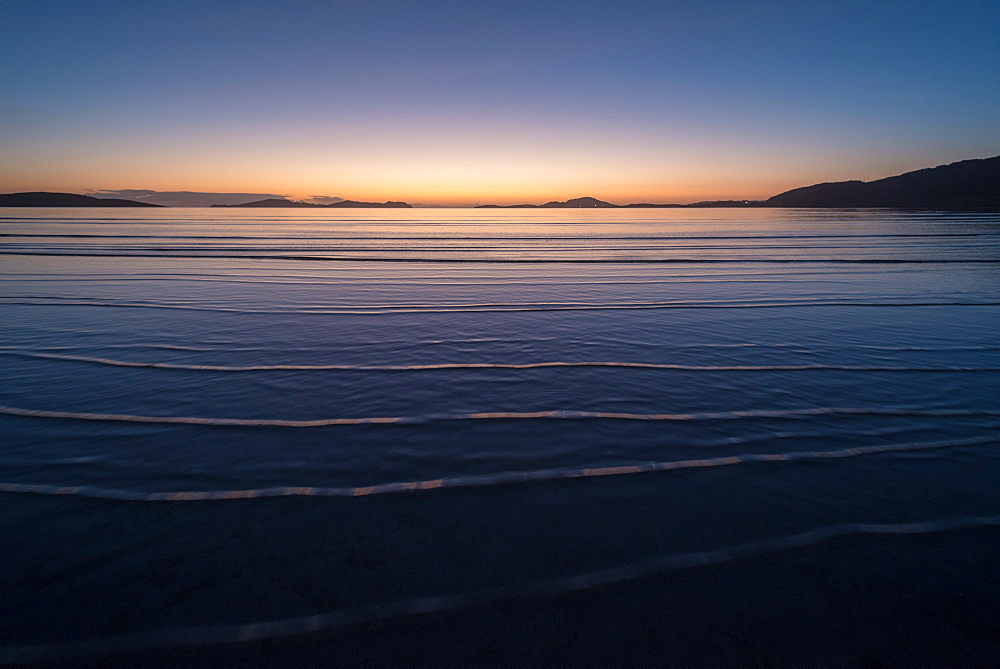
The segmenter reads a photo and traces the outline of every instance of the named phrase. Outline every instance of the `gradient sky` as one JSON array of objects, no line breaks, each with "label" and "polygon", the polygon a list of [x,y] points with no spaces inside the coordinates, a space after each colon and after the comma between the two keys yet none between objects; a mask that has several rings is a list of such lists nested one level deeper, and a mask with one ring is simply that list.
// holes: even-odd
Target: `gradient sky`
[{"label": "gradient sky", "polygon": [[810,183],[858,178],[868,180],[939,164],[1000,154],[998,65],[1000,4],[991,0],[888,2],[585,1],[253,2],[4,0],[0,5],[3,27],[0,191],[84,191],[91,188],[258,192],[447,204],[535,202],[589,195],[617,202],[687,202],[705,199],[757,199]]}]

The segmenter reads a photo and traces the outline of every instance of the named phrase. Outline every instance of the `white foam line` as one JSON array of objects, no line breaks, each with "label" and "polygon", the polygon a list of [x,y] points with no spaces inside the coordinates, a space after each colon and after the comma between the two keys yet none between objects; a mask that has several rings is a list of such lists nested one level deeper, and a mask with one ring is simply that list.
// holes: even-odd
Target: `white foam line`
[{"label": "white foam line", "polygon": [[460,594],[419,598],[366,606],[311,616],[239,625],[204,626],[144,632],[79,641],[33,646],[12,646],[0,648],[0,663],[33,662],[156,648],[224,644],[284,637],[415,615],[453,611],[500,601],[560,595],[654,576],[672,571],[726,564],[749,558],[798,549],[853,536],[902,536],[947,532],[986,527],[1000,527],[1000,516],[973,516],[953,519],[897,524],[849,523],[821,527],[797,534],[706,551],[664,555],[622,566],[575,575]]},{"label": "white foam line", "polygon": [[164,502],[214,501],[282,497],[355,497],[443,489],[500,486],[518,483],[597,477],[621,476],[695,468],[710,468],[757,462],[786,462],[825,459],[841,459],[875,454],[953,448],[1000,442],[1000,436],[960,440],[887,444],[827,451],[807,451],[772,454],[748,454],[702,459],[640,463],[635,465],[583,468],[564,468],[507,472],[419,481],[389,483],[352,487],[279,487],[239,490],[152,492],[79,486],[63,486],[11,483],[0,483],[0,493],[12,493],[73,496],[124,501]]},{"label": "white foam line", "polygon": [[959,409],[882,408],[839,408],[825,407],[804,409],[735,411],[667,414],[641,414],[618,412],[601,412],[566,410],[547,410],[532,412],[488,412],[453,414],[433,414],[418,416],[335,418],[308,420],[270,419],[254,419],[106,414],[27,409],[0,405],[0,414],[37,418],[168,424],[257,427],[289,427],[298,428],[376,424],[414,424],[435,421],[500,420],[519,420],[542,419],[565,420],[599,419],[653,421],[733,420],[748,418],[793,418],[805,416],[844,415],[917,416],[1000,416],[1000,411]]},{"label": "white foam line", "polygon": [[222,372],[279,371],[417,371],[467,369],[529,369],[563,367],[588,367],[633,368],[703,372],[737,371],[742,372],[809,371],[825,370],[832,371],[887,372],[1000,372],[1000,367],[913,367],[828,365],[820,364],[796,365],[741,365],[707,366],[609,361],[581,361],[577,362],[555,361],[532,363],[446,363],[415,365],[271,365],[229,366],[125,361],[105,358],[37,352],[0,350],[0,355],[81,362],[123,367]]}]

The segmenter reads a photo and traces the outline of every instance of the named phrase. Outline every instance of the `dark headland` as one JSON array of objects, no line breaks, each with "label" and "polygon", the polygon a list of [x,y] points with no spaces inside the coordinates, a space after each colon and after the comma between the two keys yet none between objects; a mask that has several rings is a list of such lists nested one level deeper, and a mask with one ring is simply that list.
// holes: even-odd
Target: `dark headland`
[{"label": "dark headland", "polygon": [[[591,197],[583,197],[541,204],[479,205],[475,208],[696,208],[719,207],[744,208],[748,207],[801,208],[909,208],[913,209],[1000,208],[1000,156],[990,158],[967,160],[906,173],[869,182],[853,181],[822,183],[789,190],[765,200],[731,200],[705,201],[688,204],[663,204],[641,203],[618,205]],[[68,193],[38,192],[0,194],[0,207],[158,207],[162,205],[123,199],[108,199]],[[391,201],[381,203],[346,200],[328,204],[318,204],[279,198],[267,199],[233,205],[215,204],[210,206],[223,208],[413,208],[405,202]]]},{"label": "dark headland", "polygon": [[1000,156],[984,159],[968,160],[906,173],[869,182],[855,181],[824,183],[791,190],[768,199],[761,206],[776,207],[859,208],[995,208],[1000,206]]},{"label": "dark headland", "polygon": [[22,193],[0,194],[0,206],[9,207],[161,207],[162,205],[147,203],[124,199],[106,199],[77,194],[53,192],[20,192]]}]

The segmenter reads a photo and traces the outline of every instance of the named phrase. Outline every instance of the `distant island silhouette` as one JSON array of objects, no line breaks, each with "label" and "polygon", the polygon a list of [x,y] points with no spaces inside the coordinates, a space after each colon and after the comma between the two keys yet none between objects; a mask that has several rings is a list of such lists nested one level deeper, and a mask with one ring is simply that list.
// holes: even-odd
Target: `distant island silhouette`
[{"label": "distant island silhouette", "polygon": [[579,208],[583,207],[592,208],[615,208],[619,206],[591,197],[582,197],[572,199],[562,202],[554,201],[539,205],[529,204],[507,205],[479,205],[475,208]]},{"label": "distant island silhouette", "polygon": [[581,197],[563,201],[553,201],[538,205],[531,204],[501,205],[490,204],[484,205],[478,205],[474,208],[672,208],[715,207],[740,207],[763,206],[763,201],[735,201],[731,200],[721,201],[707,201],[688,204],[666,204],[636,203],[624,205],[617,205],[591,197]]},{"label": "distant island silhouette", "polygon": [[[842,208],[1000,208],[1000,155],[992,158],[967,160],[906,173],[869,182],[853,181],[822,183],[793,189],[764,200],[731,200],[705,201],[688,204],[662,204],[640,203],[618,205],[589,196],[539,204],[498,205],[494,204],[477,205],[476,208],[703,208],[711,207]],[[123,199],[108,199],[68,193],[40,192],[0,194],[0,207],[158,207],[162,205]],[[214,204],[210,206],[221,208],[413,208],[409,203],[397,201],[378,203],[347,200],[326,204],[311,203],[278,198],[269,198],[240,204]]]},{"label": "distant island silhouette", "polygon": [[347,200],[326,204],[319,204],[295,201],[279,198],[271,198],[262,200],[239,204],[228,205],[220,204],[212,204],[212,208],[343,208],[411,208],[413,206],[404,202],[390,201],[383,203],[362,202]]},{"label": "distant island silhouette", "polygon": [[9,207],[162,207],[162,205],[140,202],[131,200],[110,198],[106,199],[77,194],[54,192],[20,192],[22,193],[0,194],[0,206]]}]

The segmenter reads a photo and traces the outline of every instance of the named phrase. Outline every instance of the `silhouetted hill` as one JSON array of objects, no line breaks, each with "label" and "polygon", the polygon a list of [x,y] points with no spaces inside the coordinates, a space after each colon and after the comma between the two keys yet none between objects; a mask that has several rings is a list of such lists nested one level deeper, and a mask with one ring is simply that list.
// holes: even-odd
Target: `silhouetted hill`
[{"label": "silhouetted hill", "polygon": [[266,199],[244,203],[227,205],[223,204],[214,204],[210,207],[223,208],[315,208],[321,205],[295,201],[279,198],[268,198]]},{"label": "silhouetted hill", "polygon": [[504,205],[489,204],[485,205],[478,205],[474,208],[683,208],[688,207],[692,208],[711,207],[750,207],[763,206],[761,201],[707,201],[690,204],[670,204],[636,203],[624,205],[617,205],[590,197],[583,197],[568,200],[563,202],[555,201],[539,205],[530,204]]},{"label": "silhouetted hill", "polygon": [[685,205],[683,207],[696,208],[743,208],[764,206],[763,201],[747,200],[720,200],[718,201],[702,201]]},{"label": "silhouetted hill", "polygon": [[392,201],[388,201],[384,203],[358,202],[357,201],[346,200],[325,205],[320,205],[326,208],[412,208],[412,206],[404,202]]},{"label": "silhouetted hill", "polygon": [[262,200],[239,204],[229,205],[215,204],[210,206],[215,207],[240,208],[413,208],[408,203],[391,201],[383,203],[362,202],[346,200],[328,204],[316,204],[277,198],[270,198]]},{"label": "silhouetted hill", "polygon": [[615,208],[619,206],[591,197],[580,197],[561,202],[555,201],[546,203],[540,206],[544,208]]},{"label": "silhouetted hill", "polygon": [[11,207],[162,207],[160,205],[123,199],[106,199],[77,194],[52,192],[23,192],[19,193],[0,194],[0,206]]},{"label": "silhouetted hill", "polygon": [[823,183],[787,191],[765,201],[761,206],[774,207],[872,207],[925,208],[1000,207],[1000,156],[986,159],[967,160],[931,168],[923,169],[869,182],[855,181]]},{"label": "silhouetted hill", "polygon": [[616,205],[590,197],[573,198],[566,201],[553,201],[540,205],[529,204],[507,205],[497,205],[493,204],[483,205],[478,205],[474,208],[616,208],[620,205]]}]

